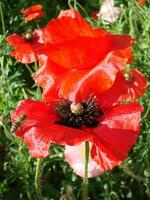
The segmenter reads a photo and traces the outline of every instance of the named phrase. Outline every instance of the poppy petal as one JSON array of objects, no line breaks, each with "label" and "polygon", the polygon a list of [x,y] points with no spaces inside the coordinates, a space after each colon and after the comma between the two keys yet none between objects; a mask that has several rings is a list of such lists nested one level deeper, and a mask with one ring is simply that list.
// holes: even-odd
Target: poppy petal
[{"label": "poppy petal", "polygon": [[45,43],[44,34],[44,29],[38,29],[34,31],[33,34],[34,37],[36,42],[41,43],[39,44],[44,44]]},{"label": "poppy petal", "polygon": [[105,36],[106,34],[106,32],[104,30],[100,29],[96,29],[92,28],[90,24],[89,25],[85,19],[81,17],[80,13],[78,13],[78,11],[71,9],[69,10],[68,10],[61,12],[57,19],[50,21],[45,28],[45,39],[47,43],[55,44],[58,43],[62,43],[60,42],[71,40],[75,38],[80,36],[87,37],[98,37]]},{"label": "poppy petal", "polygon": [[27,41],[20,36],[16,34],[13,34],[9,36],[6,38],[7,42],[11,44],[14,48],[15,50],[11,52],[11,55],[17,60],[20,62],[25,63],[31,63],[37,60],[38,58],[36,52],[36,50],[42,45],[37,41],[42,41],[42,30],[37,30],[39,31],[34,31],[33,34],[35,37],[34,41],[30,42]]},{"label": "poppy petal", "polygon": [[111,88],[110,88],[99,95],[98,100],[99,98],[99,103],[102,109],[107,109],[115,105],[119,102],[132,101],[142,96],[146,90],[147,88],[147,80],[143,74],[139,71],[135,69],[134,69],[130,71],[129,71],[127,75],[129,80],[126,79],[125,76],[124,72],[120,71],[121,72],[118,72],[114,83]]},{"label": "poppy petal", "polygon": [[22,138],[23,140],[27,145],[29,149],[29,151],[32,157],[39,158],[43,158],[47,156],[48,156],[49,152],[50,143],[46,134],[44,134],[42,129],[34,127],[32,127],[32,128],[25,132],[25,133]]},{"label": "poppy petal", "polygon": [[[72,146],[65,146],[65,149],[64,153],[65,159],[72,168],[75,174],[80,175],[78,176],[84,177],[84,171],[85,167],[84,165],[85,149],[85,143],[81,143],[80,145]],[[88,171],[88,178],[94,177],[99,175],[103,173],[105,171],[101,169],[100,165],[99,165],[92,159],[90,155],[89,154]],[[92,146],[91,142],[90,145],[91,146]]]},{"label": "poppy petal", "polygon": [[124,129],[136,131],[139,130],[140,126],[139,122],[141,113],[143,111],[143,107],[137,102],[135,102],[128,104],[124,104],[118,105],[114,107],[108,111],[105,111],[105,114],[101,117],[100,122],[101,124],[106,125],[110,128],[117,129]]},{"label": "poppy petal", "polygon": [[[103,61],[96,66],[90,70],[73,70],[68,73],[64,79],[60,87],[60,93],[64,98],[68,98],[72,101],[82,101],[86,99],[91,93],[99,96],[100,93],[106,90],[111,87],[115,80],[116,75],[118,71],[126,65],[127,60],[125,57],[124,59],[119,57],[119,58],[113,54],[109,53],[107,56]],[[95,88],[95,84],[96,82],[96,86]]]},{"label": "poppy petal", "polygon": [[81,15],[77,10],[73,9],[70,9],[66,10],[62,10],[58,16],[58,18],[67,17],[75,18],[79,18],[79,19],[83,17]]},{"label": "poppy petal", "polygon": [[55,124],[54,125],[49,127],[49,133],[48,137],[51,142],[61,145],[68,145],[72,146],[77,145],[84,141],[88,141],[91,140],[92,136],[90,133],[83,130],[71,128],[66,126],[63,126]]},{"label": "poppy petal", "polygon": [[[60,44],[56,46],[48,45],[43,46],[42,48],[38,50],[40,54],[44,54],[48,56],[51,60],[53,62],[61,67],[68,69],[80,68],[80,69],[84,68],[88,68],[93,66],[102,60],[112,48],[111,43],[112,43],[111,38],[107,37],[92,38],[88,37],[82,38],[84,37],[80,37],[73,40]],[[97,44],[101,44],[100,46]]]},{"label": "poppy petal", "polygon": [[20,116],[24,114],[26,117],[24,121],[22,122],[21,127],[18,127],[17,131],[16,129],[16,133],[18,136],[22,136],[23,133],[32,127],[36,126],[37,127],[44,128],[49,125],[53,124],[53,121],[58,120],[58,117],[55,115],[54,110],[54,104],[52,105],[51,103],[51,107],[42,102],[38,101],[35,101],[30,99],[26,99],[20,103],[16,110],[11,113],[11,116],[12,124],[15,124]]},{"label": "poppy petal", "polygon": [[[139,131],[124,130],[114,129],[110,129],[104,126],[101,126],[100,130],[99,128],[99,137],[97,138],[95,137],[93,142],[95,145],[91,151],[92,160],[93,158],[101,167],[104,171],[106,170],[110,170],[114,167],[121,164],[121,162],[125,160],[127,157],[127,155],[133,145],[134,145],[138,135]],[[98,129],[97,129],[95,133],[98,132]]]},{"label": "poppy petal", "polygon": [[134,69],[130,71],[129,72],[128,74],[129,80],[125,80],[124,87],[126,86],[126,94],[125,94],[121,97],[120,101],[130,101],[140,97],[144,94],[147,88],[147,80],[143,74],[139,71],[135,69]]},{"label": "poppy petal", "polygon": [[120,57],[125,59],[126,57],[126,61],[127,63],[131,56],[131,51],[130,53],[126,51],[124,51],[130,47],[131,47],[132,41],[131,37],[127,35],[108,35],[110,36],[100,37],[78,37],[69,41],[66,41],[58,45],[53,45],[51,44],[43,46],[39,49],[38,50],[39,54],[43,54],[48,56],[52,61],[53,62],[59,65],[64,68],[71,69],[78,68],[83,69],[87,68],[92,67],[98,63],[103,59],[106,57],[109,52],[114,52],[111,54],[114,54],[114,58],[112,56],[112,59]]},{"label": "poppy petal", "polygon": [[34,79],[39,86],[43,88],[43,95],[42,93],[43,99],[47,102],[51,102],[52,99],[58,97],[58,93],[60,84],[66,73],[66,69],[62,68],[61,68],[50,60],[47,56],[43,55],[40,55],[39,58],[39,64],[40,68],[39,69],[36,73]]},{"label": "poppy petal", "polygon": [[18,35],[14,34],[12,35],[11,35],[7,37],[7,41],[12,45],[14,46],[15,50],[11,52],[11,55],[17,60],[20,62],[25,63],[31,63],[37,60],[37,57],[34,52],[30,44],[26,42],[25,41],[23,38]]},{"label": "poppy petal", "polygon": [[116,76],[116,78],[113,85],[109,89],[105,91],[100,94],[99,94],[98,98],[100,107],[104,110],[113,107],[111,106],[115,106],[119,101],[120,103],[122,96],[123,95],[127,93],[126,82],[126,81],[122,72],[123,71],[119,71]]},{"label": "poppy petal", "polygon": [[42,9],[42,5],[41,4],[37,4],[37,5],[30,6],[30,7],[24,10],[19,11],[23,14],[27,15],[34,12],[38,11]]},{"label": "poppy petal", "polygon": [[44,13],[41,9],[40,11],[29,14],[27,14],[29,15],[24,18],[24,23],[26,23],[34,19],[36,19],[41,18],[44,14]]},{"label": "poppy petal", "polygon": [[[33,157],[45,157],[48,153],[49,144],[52,142],[55,143],[62,145],[76,145],[84,141],[90,140],[92,136],[89,133],[79,129],[75,129],[68,127],[55,124],[59,119],[60,121],[59,117],[55,114],[55,107],[54,107],[56,103],[55,101],[48,105],[42,102],[29,99],[27,99],[20,103],[20,104],[16,110],[12,112],[11,117],[13,126],[16,126],[16,123],[18,124],[18,119],[23,115],[25,115],[25,117],[21,122],[18,127],[16,127],[15,134],[23,140],[28,146]],[[40,151],[42,152],[37,152]]]},{"label": "poppy petal", "polygon": [[135,143],[135,142],[140,130],[140,115],[143,109],[142,108],[139,103],[135,102],[134,103],[128,104],[119,105],[115,107],[111,110],[105,113],[103,117],[100,118],[100,126],[96,127],[97,128],[92,129],[93,137],[93,142],[95,145],[91,151],[92,158],[96,160],[101,166],[104,170],[108,170],[119,164],[126,158],[127,154],[130,149]]},{"label": "poppy petal", "polygon": [[24,10],[21,10],[20,12],[25,15],[27,16],[24,18],[24,22],[27,23],[29,21],[33,20],[34,19],[41,18],[44,14],[44,12],[42,10],[42,5],[39,4],[35,5],[34,5]]}]

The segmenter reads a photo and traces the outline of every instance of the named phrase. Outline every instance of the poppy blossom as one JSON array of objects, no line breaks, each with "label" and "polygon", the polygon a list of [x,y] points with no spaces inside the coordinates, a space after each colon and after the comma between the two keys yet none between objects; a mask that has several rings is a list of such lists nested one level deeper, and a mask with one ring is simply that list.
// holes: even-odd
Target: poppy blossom
[{"label": "poppy blossom", "polygon": [[144,5],[146,2],[146,0],[138,0],[138,2],[140,5]]},{"label": "poppy blossom", "polygon": [[24,10],[19,11],[26,16],[24,19],[24,23],[28,23],[26,22],[30,21],[34,19],[41,18],[44,14],[44,12],[42,10],[42,5],[38,4],[39,5],[34,5]]},{"label": "poppy blossom", "polygon": [[115,22],[119,17],[121,12],[121,8],[120,7],[116,7],[115,4],[114,0],[104,0],[101,6],[100,10],[97,15],[99,17],[102,19],[102,23],[105,24],[109,24]]},{"label": "poppy blossom", "polygon": [[113,106],[120,102],[127,102],[132,101],[142,96],[145,92],[147,88],[147,80],[143,74],[139,71],[137,69],[133,69],[128,72],[129,73],[125,73],[122,71],[118,72],[114,83],[112,87],[109,89],[100,94],[99,95],[99,101],[103,108],[107,108],[108,106],[113,105]]},{"label": "poppy blossom", "polygon": [[41,29],[37,30],[33,31],[35,32],[28,31],[21,35],[13,34],[7,37],[6,39],[8,43],[14,47],[14,49],[11,53],[11,56],[16,57],[14,58],[20,62],[25,63],[31,63],[37,60],[38,58],[36,51],[44,42],[43,34],[43,30]]},{"label": "poppy blossom", "polygon": [[[91,142],[90,159],[92,163],[91,168],[91,173],[88,177],[94,176],[92,171],[96,166],[97,170],[95,175],[110,169],[119,164],[126,158],[128,152],[135,142],[140,130],[140,115],[143,109],[139,103],[135,102],[127,104],[120,104],[119,97],[121,97],[127,93],[127,89],[120,90],[118,87],[120,93],[114,91],[113,85],[112,88],[102,93],[90,90],[86,90],[86,94],[80,96],[80,101],[78,97],[78,102],[72,102],[67,99],[62,99],[61,97],[57,97],[47,105],[43,102],[31,100],[24,100],[12,114],[12,124],[15,124],[17,120],[21,115],[25,115],[27,117],[22,122],[15,132],[17,136],[21,137],[23,141],[27,144],[33,157],[46,157],[48,154],[49,147],[52,142],[63,145],[68,145],[72,146],[79,145],[85,141]],[[121,75],[117,75],[117,79],[114,84],[116,88]],[[105,104],[106,98],[109,94],[113,97],[109,99],[109,103]],[[127,88],[133,87],[131,83]],[[120,84],[124,84],[123,80]],[[82,173],[78,174],[82,176]],[[141,82],[138,86],[140,87]],[[133,83],[134,79],[132,79]]]},{"label": "poppy blossom", "polygon": [[[95,29],[89,24],[86,21],[76,10],[71,9],[71,10],[61,12],[57,19],[50,21],[44,29],[44,33],[45,45],[38,49],[39,60],[39,64],[40,68],[37,72],[34,79],[43,89],[43,98],[46,102],[52,94],[57,92],[65,98],[69,94],[75,94],[78,90],[82,90],[84,86],[88,83],[92,84],[93,82],[97,82],[97,88],[100,92],[105,90],[111,87],[115,79],[118,70],[123,70],[126,64],[131,62],[132,58],[131,52],[132,48],[132,40],[130,36],[126,35],[113,35],[101,29]],[[55,85],[59,86],[59,92],[57,87],[55,89]],[[73,95],[70,100],[74,101]],[[103,79],[103,85],[101,83]]]}]

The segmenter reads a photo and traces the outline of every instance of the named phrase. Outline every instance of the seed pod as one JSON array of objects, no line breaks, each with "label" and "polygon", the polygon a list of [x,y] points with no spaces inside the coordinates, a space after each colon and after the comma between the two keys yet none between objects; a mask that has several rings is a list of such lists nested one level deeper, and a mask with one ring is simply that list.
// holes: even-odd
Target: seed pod
[{"label": "seed pod", "polygon": [[31,42],[34,40],[34,36],[32,32],[33,31],[28,30],[30,31],[28,31],[24,33],[23,34],[23,38],[28,41]]},{"label": "seed pod", "polygon": [[79,115],[83,113],[84,111],[83,105],[80,103],[71,103],[70,108],[72,113],[77,114],[75,115]]}]

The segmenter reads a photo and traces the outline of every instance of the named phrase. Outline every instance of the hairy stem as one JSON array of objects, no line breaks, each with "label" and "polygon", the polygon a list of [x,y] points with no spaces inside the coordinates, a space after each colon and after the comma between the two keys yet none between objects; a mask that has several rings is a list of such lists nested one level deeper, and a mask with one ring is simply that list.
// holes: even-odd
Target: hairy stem
[{"label": "hairy stem", "polygon": [[42,159],[38,158],[37,159],[36,167],[35,180],[35,186],[37,197],[38,200],[43,200],[43,199],[40,186],[41,171],[41,163]]},{"label": "hairy stem", "polygon": [[84,169],[84,176],[83,180],[82,189],[83,190],[82,193],[83,191],[82,195],[82,199],[84,200],[88,200],[88,169],[89,155],[89,142],[85,142],[85,154]]},{"label": "hairy stem", "polygon": [[3,10],[2,6],[3,8],[3,4],[4,3],[0,2],[0,14],[2,26],[2,29],[4,36],[6,33],[4,20]]}]

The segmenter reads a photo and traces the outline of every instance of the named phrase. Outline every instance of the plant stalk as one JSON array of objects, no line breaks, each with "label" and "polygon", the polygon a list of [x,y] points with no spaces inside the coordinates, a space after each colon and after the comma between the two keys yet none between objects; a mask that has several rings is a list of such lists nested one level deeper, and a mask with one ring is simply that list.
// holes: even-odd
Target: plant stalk
[{"label": "plant stalk", "polygon": [[84,169],[84,176],[83,180],[82,189],[83,190],[82,193],[83,191],[82,195],[82,199],[84,200],[88,200],[88,169],[89,155],[89,142],[85,142],[85,154]]},{"label": "plant stalk", "polygon": [[6,34],[5,25],[4,19],[3,8],[3,4],[4,3],[0,2],[0,14],[2,26],[2,30],[4,35]]},{"label": "plant stalk", "polygon": [[38,158],[37,159],[36,167],[35,180],[35,186],[37,197],[38,200],[43,200],[43,197],[41,191],[40,185],[41,171],[41,165],[42,159]]}]

